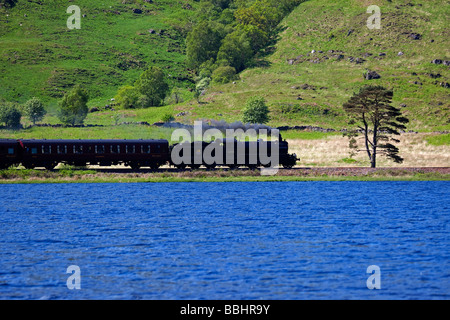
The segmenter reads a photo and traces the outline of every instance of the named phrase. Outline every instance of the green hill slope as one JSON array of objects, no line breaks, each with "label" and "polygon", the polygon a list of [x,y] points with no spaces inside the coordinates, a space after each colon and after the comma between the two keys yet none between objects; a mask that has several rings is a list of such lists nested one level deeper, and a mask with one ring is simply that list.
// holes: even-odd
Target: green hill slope
[{"label": "green hill slope", "polygon": [[[188,87],[188,71],[184,65],[185,56],[184,39],[168,22],[179,14],[188,15],[193,13],[177,1],[160,0],[162,1],[82,0],[71,2],[46,0],[24,1],[19,0],[13,8],[0,10],[0,96],[5,100],[23,102],[33,96],[38,96],[53,107],[67,89],[78,83],[84,85],[89,91],[92,105],[101,105],[116,94],[118,86],[133,83],[146,68],[154,65],[164,68],[171,77],[171,85]],[[69,5],[78,5],[81,10],[81,29],[70,30],[67,26],[67,21],[71,14],[65,13]]]},{"label": "green hill slope", "polygon": [[[229,121],[238,120],[245,100],[252,95],[260,95],[266,98],[270,105],[272,116],[271,125],[312,125],[339,129],[346,125],[341,105],[361,86],[367,84],[379,84],[394,89],[394,103],[402,108],[411,121],[409,130],[448,130],[450,115],[450,92],[448,86],[450,75],[448,65],[430,63],[435,59],[450,61],[448,18],[450,14],[450,1],[416,1],[412,0],[380,1],[351,0],[347,1],[310,0],[300,5],[282,22],[286,29],[280,34],[273,54],[259,62],[265,67],[250,68],[241,73],[241,80],[233,84],[212,87],[202,101],[208,103],[199,106],[191,105],[180,106],[179,110],[191,112],[190,118],[222,118]],[[366,20],[371,16],[366,11],[370,4],[377,4],[381,10],[381,29],[368,29]],[[365,80],[363,75],[367,70],[376,71],[381,79]]]},{"label": "green hill slope", "polygon": [[[198,119],[210,119],[232,121],[241,120],[241,111],[248,97],[259,95],[266,97],[271,111],[271,126],[284,126],[309,125],[340,129],[347,125],[341,106],[363,84],[380,84],[394,89],[394,103],[402,108],[411,121],[408,129],[423,131],[449,130],[450,107],[449,90],[450,76],[449,67],[442,62],[450,60],[448,19],[450,12],[450,1],[386,0],[310,0],[298,6],[281,24],[282,28],[271,54],[258,57],[253,65],[242,72],[235,83],[211,86],[198,103],[186,89],[193,86],[192,75],[185,65],[185,39],[173,26],[180,17],[187,21],[196,14],[197,1],[157,0],[122,0],[76,1],[83,15],[81,30],[69,30],[66,25],[68,5],[76,3],[48,0],[18,1],[14,8],[0,11],[0,99],[22,103],[34,96],[42,98],[50,110],[55,108],[58,100],[69,87],[80,82],[89,90],[91,98],[89,106],[104,106],[115,94],[120,86],[133,83],[146,67],[155,65],[162,67],[170,77],[170,85],[184,88],[185,102],[159,108],[120,111],[127,122],[147,121],[151,123],[160,120],[165,113],[176,115],[177,121],[190,123]],[[381,29],[368,29],[366,23],[370,15],[366,12],[368,5],[377,4],[381,10]],[[86,124],[113,125],[112,112],[89,113]],[[369,70],[377,72],[381,79],[365,80],[363,74]],[[48,123],[59,123],[51,111],[44,121]],[[434,59],[442,60],[440,64],[431,63]],[[140,9],[142,13],[135,13],[132,9]],[[71,138],[77,134],[71,131]]]}]

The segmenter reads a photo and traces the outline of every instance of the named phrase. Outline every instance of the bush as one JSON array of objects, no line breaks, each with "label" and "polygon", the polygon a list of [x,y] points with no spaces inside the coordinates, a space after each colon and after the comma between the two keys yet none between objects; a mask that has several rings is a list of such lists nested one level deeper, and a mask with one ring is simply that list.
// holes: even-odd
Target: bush
[{"label": "bush", "polygon": [[226,66],[222,67],[219,67],[213,71],[212,76],[213,83],[224,84],[236,79],[236,69],[230,66]]},{"label": "bush", "polygon": [[60,109],[58,117],[63,124],[73,126],[78,125],[82,125],[88,113],[88,109],[87,105],[88,99],[88,92],[79,85],[76,85],[71,91],[65,94],[60,104]]},{"label": "bush", "polygon": [[157,67],[151,67],[143,73],[142,73],[139,79],[135,82],[135,86],[137,90],[141,96],[147,96],[148,99],[138,98],[140,101],[141,107],[156,106],[160,106],[165,98],[169,88],[165,75],[161,69]]},{"label": "bush", "polygon": [[208,88],[209,84],[210,84],[211,78],[207,77],[205,77],[198,81],[198,83],[196,85],[196,91],[198,91],[200,93]]},{"label": "bush", "polygon": [[165,114],[162,119],[163,122],[170,122],[175,120],[174,116],[171,114]]},{"label": "bush", "polygon": [[21,113],[16,105],[12,103],[5,103],[1,105],[0,106],[0,122],[4,123],[6,127],[11,128],[16,128],[20,127],[20,125]]},{"label": "bush", "polygon": [[264,98],[260,97],[252,97],[247,101],[245,109],[243,111],[243,123],[263,124],[269,122],[269,110],[265,102]]},{"label": "bush", "polygon": [[165,104],[176,104],[180,103],[184,101],[181,89],[179,87],[175,87],[173,88],[172,89],[171,94],[167,97],[166,98]]},{"label": "bush", "polygon": [[35,125],[36,122],[42,120],[46,113],[46,111],[43,104],[39,98],[33,97],[32,99],[28,100],[25,104],[23,109],[24,113],[25,116]]},{"label": "bush", "polygon": [[196,69],[204,62],[215,58],[219,49],[222,38],[221,32],[215,28],[212,22],[202,21],[195,26],[193,28],[186,38],[186,49],[187,63],[189,67]]},{"label": "bush", "polygon": [[125,85],[125,86],[120,87],[115,97],[115,100],[119,108],[124,109],[134,108],[136,107],[139,94],[135,87],[129,85]]},{"label": "bush", "polygon": [[227,66],[226,65],[234,67],[238,73],[244,69],[251,58],[253,53],[247,34],[243,31],[238,29],[229,34],[225,37],[219,50],[217,56],[217,65]]}]

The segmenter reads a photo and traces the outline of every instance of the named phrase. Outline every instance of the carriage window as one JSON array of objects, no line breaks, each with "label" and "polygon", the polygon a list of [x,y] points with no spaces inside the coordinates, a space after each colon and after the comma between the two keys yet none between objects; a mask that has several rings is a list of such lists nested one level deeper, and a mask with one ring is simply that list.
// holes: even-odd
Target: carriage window
[{"label": "carriage window", "polygon": [[8,148],[8,154],[12,155],[13,153],[14,155],[14,148]]},{"label": "carriage window", "polygon": [[60,154],[67,154],[67,145],[61,146],[63,145],[58,145],[57,148],[57,153]]},{"label": "carriage window", "polygon": [[31,154],[37,154],[37,148],[31,148]]},{"label": "carriage window", "polygon": [[110,148],[110,152],[113,153],[120,153],[120,146],[118,145],[111,145]]},{"label": "carriage window", "polygon": [[135,150],[135,145],[126,145],[126,153],[133,153],[137,152]]},{"label": "carriage window", "polygon": [[83,152],[83,146],[81,145],[74,145],[73,148],[73,153],[76,154],[82,154]]},{"label": "carriage window", "polygon": [[105,152],[105,146],[103,145],[96,145],[95,148],[95,153],[100,154],[104,154]]},{"label": "carriage window", "polygon": [[150,152],[150,145],[141,145],[141,153],[145,153],[149,154]]},{"label": "carriage window", "polygon": [[51,146],[47,145],[42,145],[42,154],[51,154]]}]

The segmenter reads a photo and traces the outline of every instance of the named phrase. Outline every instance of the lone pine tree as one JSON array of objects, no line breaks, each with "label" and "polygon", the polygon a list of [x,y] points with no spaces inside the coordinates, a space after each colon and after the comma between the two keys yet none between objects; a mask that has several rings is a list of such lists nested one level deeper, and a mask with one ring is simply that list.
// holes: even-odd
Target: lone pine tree
[{"label": "lone pine tree", "polygon": [[[372,168],[376,167],[377,154],[382,154],[397,163],[402,163],[404,159],[398,155],[399,149],[390,142],[397,143],[401,141],[392,137],[392,135],[400,135],[399,131],[407,128],[403,125],[409,122],[408,118],[403,117],[400,109],[392,106],[393,91],[380,86],[366,86],[361,88],[359,92],[353,95],[348,102],[344,103],[343,107],[350,119],[349,124],[355,127],[348,131],[347,135],[350,139],[350,148],[359,151],[363,151],[367,152]],[[357,147],[355,138],[360,134],[363,134],[365,148],[361,150]]]}]

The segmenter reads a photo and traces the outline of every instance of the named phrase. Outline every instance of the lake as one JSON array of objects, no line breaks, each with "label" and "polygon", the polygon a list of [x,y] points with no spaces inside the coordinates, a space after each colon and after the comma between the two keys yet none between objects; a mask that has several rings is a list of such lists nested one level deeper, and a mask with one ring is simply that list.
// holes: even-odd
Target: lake
[{"label": "lake", "polygon": [[[413,182],[349,182],[270,182],[79,184],[40,184],[0,185],[0,299],[234,299],[298,300],[307,299],[448,299],[450,295],[450,212],[449,181]],[[375,288],[369,289],[368,278]],[[373,265],[378,271],[367,270]]]}]

